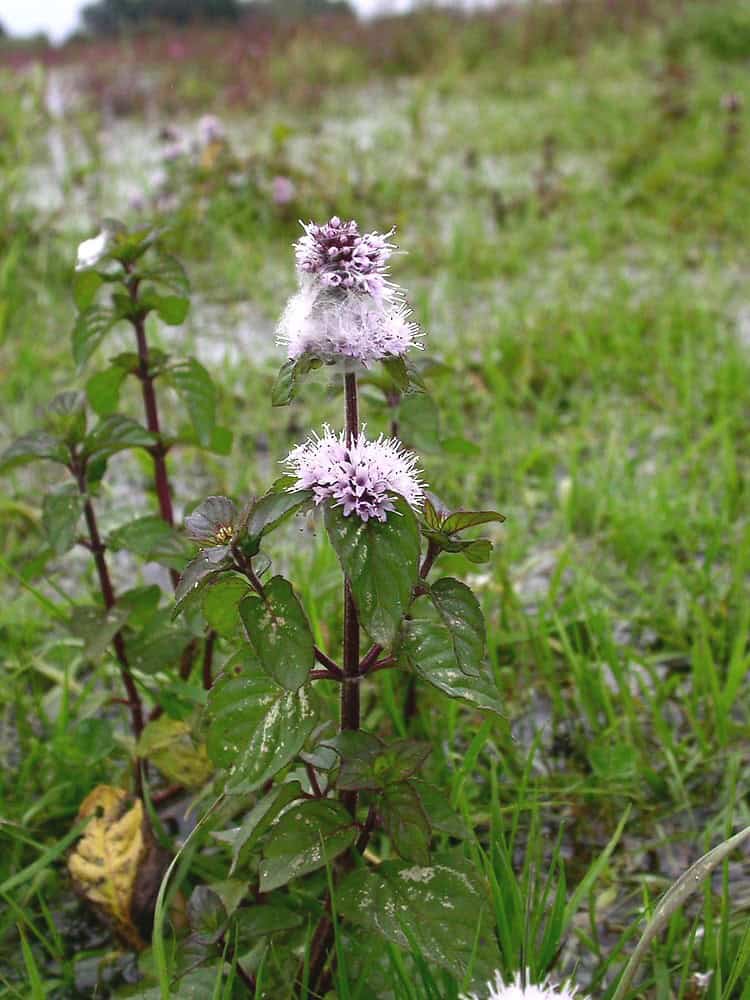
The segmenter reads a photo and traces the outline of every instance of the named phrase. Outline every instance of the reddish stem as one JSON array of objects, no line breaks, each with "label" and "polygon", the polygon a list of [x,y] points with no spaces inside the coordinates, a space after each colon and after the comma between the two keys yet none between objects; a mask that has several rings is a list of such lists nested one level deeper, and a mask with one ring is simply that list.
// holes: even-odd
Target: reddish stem
[{"label": "reddish stem", "polygon": [[[145,316],[138,307],[139,280],[133,276],[127,283],[128,292],[134,307],[134,313],[130,320],[135,333],[139,363],[136,373],[141,383],[142,392],[147,428],[156,438],[156,442],[150,450],[154,464],[154,478],[160,513],[163,520],[171,526],[175,525],[170,485],[166,463],[167,448],[162,438],[156,395],[154,387],[154,377],[150,369],[150,360],[149,349],[145,331]],[[180,574],[172,569],[170,575],[174,588],[179,584]],[[132,269],[126,265],[127,272]]]},{"label": "reddish stem", "polygon": [[332,680],[342,684],[343,678],[342,672],[335,672],[328,670],[320,669],[322,670],[314,670],[310,672],[309,677],[310,680]]},{"label": "reddish stem", "polygon": [[[358,730],[360,725],[360,693],[357,681],[359,673],[359,654],[360,634],[358,616],[350,581],[346,578],[344,588],[343,681],[341,695],[341,714],[340,725],[341,731]],[[348,372],[345,376],[346,421],[346,431],[347,443],[351,444],[358,434],[359,424],[356,374]],[[353,816],[356,814],[357,798],[357,791],[346,791],[341,793],[341,800]]]},{"label": "reddish stem", "polygon": [[[84,498],[83,510],[88,532],[89,542],[88,546],[93,556],[105,608],[110,611],[116,604],[116,597],[105,555],[105,546],[101,539],[94,509],[87,492],[85,467],[72,452],[70,471],[75,478],[80,495]],[[113,644],[127,696],[126,703],[130,708],[132,730],[135,740],[139,738],[144,726],[142,702],[130,669],[122,633],[118,631],[113,638]],[[142,795],[140,764],[136,759],[135,766],[136,791],[139,797]]]},{"label": "reddish stem", "polygon": [[205,641],[202,669],[202,677],[203,687],[206,691],[210,690],[213,684],[212,663],[213,665],[213,653],[216,636],[216,632],[212,629],[208,631]]}]

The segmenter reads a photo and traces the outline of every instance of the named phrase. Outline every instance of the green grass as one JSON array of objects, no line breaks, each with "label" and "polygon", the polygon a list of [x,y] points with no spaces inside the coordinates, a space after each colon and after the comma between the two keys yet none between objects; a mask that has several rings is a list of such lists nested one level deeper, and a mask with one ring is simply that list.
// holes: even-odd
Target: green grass
[{"label": "green grass", "polygon": [[[311,380],[294,411],[272,411],[267,401],[278,358],[271,329],[294,283],[290,243],[297,235],[296,216],[356,215],[367,229],[396,225],[403,250],[394,269],[445,367],[428,377],[441,416],[438,435],[403,416],[402,436],[421,450],[430,486],[451,505],[494,506],[505,513],[492,564],[472,573],[489,624],[491,662],[506,702],[506,720],[489,722],[420,688],[418,716],[404,717],[404,685],[387,671],[363,691],[366,727],[432,742],[425,780],[447,790],[473,836],[464,848],[486,867],[505,972],[527,965],[560,979],[572,972],[593,997],[612,997],[616,977],[660,895],[698,856],[748,820],[748,508],[750,345],[739,336],[738,315],[748,308],[749,126],[744,112],[736,147],[727,152],[723,93],[748,91],[748,52],[734,53],[744,21],[727,37],[718,4],[693,10],[684,30],[654,27],[592,43],[575,57],[552,48],[544,59],[503,57],[361,86],[359,69],[337,64],[338,90],[326,90],[314,109],[269,102],[235,126],[253,139],[253,182],[238,190],[220,174],[198,179],[173,218],[170,240],[185,262],[200,300],[217,303],[252,301],[265,325],[212,371],[223,387],[223,419],[236,429],[233,458],[199,461],[187,452],[175,482],[183,505],[222,491],[241,497],[261,489],[290,445],[325,420],[339,423],[340,397]],[[83,557],[69,573],[44,550],[38,499],[55,474],[36,468],[6,477],[0,486],[4,566],[0,608],[0,891],[8,907],[0,922],[0,997],[139,995],[126,986],[128,959],[115,958],[97,994],[81,959],[105,958],[114,945],[71,897],[59,849],[87,792],[98,782],[116,783],[127,774],[127,740],[118,708],[108,703],[117,672],[106,662],[92,675],[78,646],[56,622],[92,575]],[[18,82],[0,79],[0,354],[5,442],[32,426],[35,412],[56,390],[86,382],[69,357],[71,263],[85,222],[24,201],[47,157],[40,80]],[[734,859],[671,922],[649,952],[635,997],[689,1000],[693,973],[712,971],[709,1000],[748,999],[747,874]],[[337,996],[456,1000],[463,986],[428,961],[339,924]],[[336,562],[319,535],[290,529],[277,560],[298,581],[313,628],[327,645],[341,623]],[[311,931],[307,925],[257,951],[259,996],[287,997],[290,953],[302,954]],[[208,837],[198,835],[198,849],[178,874],[184,888],[225,871]],[[119,488],[104,498],[107,523],[119,523],[141,469],[117,459]],[[301,195],[289,213],[270,204],[267,184],[277,172],[292,175]],[[164,976],[174,957],[169,935],[155,955],[140,956],[141,969]],[[219,984],[213,969],[194,995],[243,996],[241,983]],[[386,429],[391,414],[366,391],[367,420],[372,430]],[[199,347],[205,338],[200,305],[182,335]],[[118,214],[92,185],[88,216]],[[554,136],[554,162],[540,194],[543,147]],[[665,79],[663,70],[679,57],[685,82]],[[237,340],[230,319],[226,326],[215,342]],[[438,834],[437,848],[455,848],[455,838]],[[101,148],[104,177],[116,171]],[[299,894],[324,888],[313,876]],[[89,135],[90,120],[67,125]]]}]

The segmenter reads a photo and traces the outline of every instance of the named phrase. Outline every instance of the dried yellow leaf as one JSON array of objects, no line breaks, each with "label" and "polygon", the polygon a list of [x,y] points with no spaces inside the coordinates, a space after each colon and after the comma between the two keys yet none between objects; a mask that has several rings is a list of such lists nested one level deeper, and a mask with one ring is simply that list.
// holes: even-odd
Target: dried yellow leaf
[{"label": "dried yellow leaf", "polygon": [[124,789],[102,785],[94,789],[83,802],[79,811],[79,819],[91,818],[82,837],[68,860],[68,867],[76,890],[111,924],[118,935],[134,948],[140,949],[146,946],[133,921],[132,912],[133,895],[140,864],[146,853],[143,806],[139,799],[134,800]]}]

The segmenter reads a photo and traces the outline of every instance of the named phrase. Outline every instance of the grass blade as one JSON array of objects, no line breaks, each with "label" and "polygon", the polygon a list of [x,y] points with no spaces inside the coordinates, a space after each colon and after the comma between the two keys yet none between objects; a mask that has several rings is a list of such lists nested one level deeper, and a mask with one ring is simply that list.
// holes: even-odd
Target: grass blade
[{"label": "grass blade", "polygon": [[612,1000],[623,1000],[634,978],[636,972],[651,943],[667,924],[672,915],[703,882],[723,860],[750,837],[750,825],[701,857],[671,886],[655,909],[654,914],[627,964]]}]

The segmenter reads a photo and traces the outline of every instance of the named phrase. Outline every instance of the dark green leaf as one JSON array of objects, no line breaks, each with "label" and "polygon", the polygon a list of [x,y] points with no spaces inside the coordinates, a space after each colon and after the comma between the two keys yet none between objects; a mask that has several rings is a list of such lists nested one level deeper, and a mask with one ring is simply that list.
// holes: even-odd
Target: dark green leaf
[{"label": "dark green leaf", "polygon": [[154,584],[133,588],[121,594],[118,599],[118,605],[129,611],[128,624],[141,629],[153,615],[157,608],[162,594],[161,588]]},{"label": "dark green leaf", "polygon": [[335,750],[341,761],[336,785],[339,790],[379,789],[381,785],[374,772],[374,763],[383,748],[383,744],[375,735],[360,731],[343,731],[324,744]]},{"label": "dark green leaf", "polygon": [[73,357],[79,367],[83,366],[120,318],[118,314],[111,309],[93,305],[80,313],[77,317],[72,336]]},{"label": "dark green leaf", "polygon": [[442,525],[442,530],[448,534],[459,532],[469,527],[492,522],[501,522],[505,521],[505,516],[495,511],[456,511],[449,515]]},{"label": "dark green leaf", "polygon": [[192,932],[202,944],[216,943],[220,938],[226,927],[228,916],[225,908],[219,896],[209,886],[199,885],[194,888],[189,901],[187,910],[190,927]]},{"label": "dark green leaf", "polygon": [[111,295],[111,300],[113,305],[117,320],[124,319],[133,320],[137,318],[145,318],[145,312],[137,301],[132,298],[130,294],[124,291],[114,290]]},{"label": "dark green leaf", "polygon": [[383,366],[399,391],[404,391],[408,389],[410,382],[409,374],[404,357],[400,356],[388,357],[383,359]]},{"label": "dark green leaf", "polygon": [[411,783],[412,787],[417,791],[424,810],[428,817],[432,828],[456,839],[469,839],[472,835],[472,831],[465,823],[460,815],[451,808],[450,797],[446,795],[445,790],[419,780],[414,779]]},{"label": "dark green leaf", "polygon": [[199,443],[204,447],[210,447],[213,439],[217,394],[215,386],[207,370],[196,359],[192,358],[185,362],[171,368],[167,372],[168,380],[184,401]]},{"label": "dark green leaf", "polygon": [[318,800],[303,802],[289,809],[274,826],[264,850],[264,858],[260,866],[260,892],[269,892],[286,884],[291,880],[330,864],[338,856],[354,844],[359,833],[347,809],[338,802]]},{"label": "dark green leaf", "polygon": [[193,638],[192,632],[181,626],[173,624],[170,620],[169,610],[165,608],[155,613],[141,630],[134,634],[129,632],[126,638],[126,649],[129,663],[132,668],[151,674],[163,671],[167,671],[171,668],[177,666],[187,645]]},{"label": "dark green leaf", "polygon": [[48,459],[65,465],[69,459],[69,455],[63,441],[59,438],[43,431],[34,431],[17,439],[0,455],[0,472],[31,462]]},{"label": "dark green leaf", "polygon": [[[129,374],[136,374],[140,369],[140,359],[136,352],[129,351],[120,353],[110,359],[111,365],[122,368]],[[152,365],[156,357],[164,353],[155,348],[149,347],[149,359]],[[166,358],[168,355],[162,355]]]},{"label": "dark green leaf", "polygon": [[77,527],[84,505],[84,499],[74,484],[66,484],[58,490],[45,496],[42,509],[42,524],[51,548],[58,555],[67,552],[75,543],[77,535]]},{"label": "dark green leaf", "polygon": [[[427,367],[422,363],[417,363],[411,358],[406,358],[406,366],[409,378],[409,384],[414,387],[426,391],[427,387],[423,377],[422,368]],[[433,367],[439,367],[439,363],[434,363]]]},{"label": "dark green leaf", "polygon": [[170,525],[156,515],[148,515],[129,522],[111,532],[108,538],[108,546],[114,550],[126,550],[134,553],[143,559],[159,563],[173,569],[181,570],[189,553],[189,549],[181,535]]},{"label": "dark green leaf", "polygon": [[359,731],[352,732],[344,731],[333,738],[325,741],[324,746],[333,748],[342,759],[336,784],[339,790],[379,789],[408,778],[418,770],[430,752],[430,744],[404,740],[399,740],[387,745],[374,735]]},{"label": "dark green leaf", "polygon": [[115,238],[109,252],[112,258],[123,263],[133,263],[141,257],[158,239],[162,233],[162,230],[146,227],[130,232],[119,222],[120,228],[116,229]]},{"label": "dark green leaf", "polygon": [[344,573],[350,580],[361,623],[374,641],[386,647],[391,642],[409,606],[413,587],[417,581],[420,541],[418,526],[412,510],[401,497],[395,500],[396,510],[389,513],[386,521],[369,520],[366,524],[353,514],[345,518],[341,507],[327,507],[325,517],[327,531]]},{"label": "dark green leaf", "polygon": [[190,283],[187,275],[180,261],[175,257],[165,253],[160,253],[144,268],[139,268],[138,273],[141,280],[154,282],[162,285],[180,297],[188,297],[190,290]]},{"label": "dark green leaf", "polygon": [[84,442],[84,451],[91,460],[106,458],[120,451],[138,447],[148,449],[156,443],[156,437],[135,421],[131,419],[118,414],[114,414],[100,420],[96,427],[88,434]]},{"label": "dark green leaf", "polygon": [[429,845],[431,837],[430,824],[416,791],[407,781],[387,786],[379,800],[377,808],[386,833],[390,838],[397,853],[405,860],[426,866],[429,862]]},{"label": "dark green leaf", "polygon": [[172,326],[178,326],[183,323],[189,311],[190,303],[188,298],[176,295],[161,295],[153,289],[149,289],[144,292],[140,300],[141,305],[146,308],[155,310],[163,323]]},{"label": "dark green leaf", "polygon": [[120,391],[128,370],[124,368],[114,364],[108,368],[96,373],[87,380],[86,387],[86,394],[90,405],[97,415],[101,417],[105,417],[115,413],[119,404]]},{"label": "dark green leaf", "polygon": [[225,880],[213,881],[210,884],[211,890],[218,895],[221,900],[228,915],[231,916],[235,913],[243,902],[247,900],[248,896],[248,885],[246,881],[235,879],[223,879]]},{"label": "dark green leaf", "polygon": [[272,406],[276,407],[288,405],[294,397],[296,390],[296,363],[293,359],[289,359],[282,366],[273,385],[271,394]]},{"label": "dark green leaf", "polygon": [[57,394],[45,411],[45,417],[47,428],[51,433],[63,439],[67,444],[74,445],[80,443],[84,438],[86,431],[85,397],[80,391],[67,391]]},{"label": "dark green leaf", "polygon": [[172,613],[175,618],[184,608],[189,599],[197,595],[204,586],[221,572],[228,564],[229,550],[228,546],[221,546],[213,549],[207,549],[203,551],[187,565],[181,576],[175,592],[175,605]]},{"label": "dark green leaf", "polygon": [[295,396],[298,386],[298,381],[306,374],[322,365],[321,360],[307,353],[296,359],[290,359],[282,365],[272,388],[272,403],[274,407],[288,405]]},{"label": "dark green leaf", "polygon": [[265,585],[263,597],[247,597],[238,607],[247,631],[248,638],[264,670],[280,684],[289,690],[297,690],[305,683],[314,664],[314,642],[307,617],[289,582],[280,576],[275,576]]},{"label": "dark green leaf", "polygon": [[441,525],[441,518],[432,501],[428,495],[424,498],[423,513],[424,521],[428,528],[439,532]]},{"label": "dark green leaf", "polygon": [[242,625],[238,605],[250,592],[250,586],[246,578],[238,573],[231,572],[224,574],[210,583],[203,592],[202,607],[207,623],[220,635],[230,638],[236,636]]},{"label": "dark green leaf", "polygon": [[477,563],[487,562],[492,552],[492,543],[487,539],[464,539],[458,538],[453,535],[449,535],[442,531],[436,531],[423,526],[423,534],[437,545],[439,550],[451,553],[458,553],[463,555],[472,562]]},{"label": "dark green leaf", "polygon": [[306,687],[290,693],[275,682],[263,671],[249,650],[233,658],[210,692],[208,703],[209,728],[207,741],[209,754],[217,766],[229,769],[227,792],[239,794],[257,789],[293,760],[314,728],[316,720],[310,693]]},{"label": "dark green leaf", "polygon": [[84,640],[84,653],[87,659],[96,662],[101,658],[111,641],[129,617],[128,609],[116,606],[108,610],[100,607],[79,606],[74,609],[70,624],[71,632],[77,637]]},{"label": "dark green leaf", "polygon": [[451,697],[462,699],[481,708],[501,714],[500,694],[486,664],[481,665],[478,676],[469,676],[461,668],[457,660],[453,636],[450,630],[443,622],[426,617],[419,617],[419,613],[425,609],[425,598],[420,598],[414,606],[414,619],[405,623],[403,644],[401,650],[408,663],[417,674]]},{"label": "dark green leaf", "polygon": [[281,812],[292,802],[302,797],[302,787],[297,780],[274,786],[266,795],[261,798],[243,820],[240,826],[230,830],[218,832],[213,834],[216,839],[231,846],[232,860],[229,872],[230,876],[234,875],[238,867],[242,867],[247,862],[260,838]]},{"label": "dark green leaf", "polygon": [[483,613],[475,596],[467,586],[458,580],[446,577],[438,580],[432,587],[429,593],[443,623],[450,635],[457,664],[463,672],[478,678],[485,653],[486,631]]},{"label": "dark green leaf", "polygon": [[206,447],[211,453],[223,456],[227,456],[231,454],[233,443],[233,432],[228,428],[224,426],[215,426],[213,429],[210,442]]},{"label": "dark green leaf", "polygon": [[96,295],[104,280],[93,270],[84,270],[75,272],[72,283],[73,298],[76,306],[79,311],[84,311],[90,307],[93,302]]},{"label": "dark green leaf", "polygon": [[270,491],[252,505],[247,521],[247,532],[250,537],[259,537],[272,530],[290,515],[312,499],[312,493],[309,489],[290,492],[282,492]]},{"label": "dark green leaf", "polygon": [[337,910],[339,914],[407,950],[416,949],[423,958],[447,969],[461,981],[471,969],[475,981],[487,982],[501,962],[493,932],[488,890],[482,878],[470,864],[462,859],[452,857],[444,862],[424,867],[400,862],[385,862],[375,870],[363,868],[351,873],[337,890]]},{"label": "dark green leaf", "polygon": [[241,946],[246,940],[250,945],[251,939],[292,929],[303,923],[303,915],[279,903],[262,903],[243,908],[237,913],[234,924]]},{"label": "dark green leaf", "polygon": [[488,539],[477,539],[468,543],[460,550],[465,557],[475,564],[481,564],[490,561],[493,545]]}]

